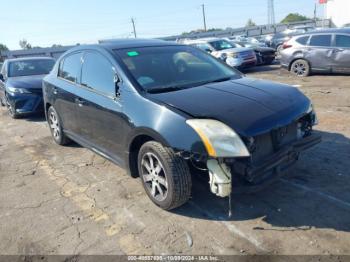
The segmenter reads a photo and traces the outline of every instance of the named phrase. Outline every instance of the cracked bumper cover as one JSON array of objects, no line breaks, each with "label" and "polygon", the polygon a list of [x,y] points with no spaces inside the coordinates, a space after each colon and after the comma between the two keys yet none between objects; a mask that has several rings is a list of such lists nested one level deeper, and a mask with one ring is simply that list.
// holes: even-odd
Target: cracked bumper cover
[{"label": "cracked bumper cover", "polygon": [[272,155],[257,164],[253,163],[249,161],[242,161],[238,160],[232,164],[232,173],[240,175],[244,177],[255,186],[263,186],[269,184],[277,179],[287,171],[298,159],[301,152],[310,148],[321,142],[321,136],[313,133],[307,137],[285,146],[280,149]]}]

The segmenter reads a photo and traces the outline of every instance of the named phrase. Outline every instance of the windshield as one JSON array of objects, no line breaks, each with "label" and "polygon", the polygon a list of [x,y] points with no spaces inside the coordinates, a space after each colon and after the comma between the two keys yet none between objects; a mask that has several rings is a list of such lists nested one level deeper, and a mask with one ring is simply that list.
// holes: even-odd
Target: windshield
[{"label": "windshield", "polygon": [[35,75],[42,75],[47,74],[50,72],[54,65],[55,61],[50,59],[35,59],[31,60],[26,60],[9,62],[9,66],[8,75],[10,77],[26,76]]},{"label": "windshield", "polygon": [[216,40],[218,41],[214,41],[210,42],[211,46],[217,51],[225,50],[226,49],[235,48],[231,43],[225,40]]},{"label": "windshield", "polygon": [[189,46],[167,46],[163,47],[152,47],[128,49],[117,50],[115,51],[121,58],[124,64],[132,76],[143,89],[147,91],[156,90],[162,92],[171,91],[171,88],[176,89],[187,88],[202,85],[206,83],[218,81],[224,79],[236,78],[240,77],[240,73],[232,69],[220,62],[210,55],[196,48]]}]

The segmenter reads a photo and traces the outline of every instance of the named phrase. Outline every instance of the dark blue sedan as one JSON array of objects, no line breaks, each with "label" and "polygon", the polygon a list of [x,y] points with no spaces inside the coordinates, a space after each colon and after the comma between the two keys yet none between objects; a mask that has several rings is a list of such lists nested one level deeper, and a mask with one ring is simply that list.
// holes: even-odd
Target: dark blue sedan
[{"label": "dark blue sedan", "polygon": [[42,82],[43,77],[50,72],[55,62],[55,60],[51,58],[39,57],[33,57],[29,58],[25,58],[9,59],[4,62],[0,75],[0,104],[3,106],[7,106],[9,113],[12,118],[17,118],[20,116],[43,111]]}]

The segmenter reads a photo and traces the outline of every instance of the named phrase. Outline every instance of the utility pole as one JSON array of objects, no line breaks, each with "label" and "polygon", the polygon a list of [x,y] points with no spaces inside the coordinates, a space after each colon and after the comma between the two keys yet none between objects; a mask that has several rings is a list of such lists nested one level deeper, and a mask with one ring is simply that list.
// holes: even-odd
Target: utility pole
[{"label": "utility pole", "polygon": [[133,29],[134,37],[137,38],[136,30],[134,18],[131,18],[132,26],[133,24]]},{"label": "utility pole", "polygon": [[204,31],[206,32],[207,31],[206,18],[205,10],[205,6],[206,5],[202,4],[202,11],[203,17]]},{"label": "utility pole", "polygon": [[275,17],[274,4],[274,0],[267,0],[268,2],[268,24],[270,25],[274,25],[275,23]]}]

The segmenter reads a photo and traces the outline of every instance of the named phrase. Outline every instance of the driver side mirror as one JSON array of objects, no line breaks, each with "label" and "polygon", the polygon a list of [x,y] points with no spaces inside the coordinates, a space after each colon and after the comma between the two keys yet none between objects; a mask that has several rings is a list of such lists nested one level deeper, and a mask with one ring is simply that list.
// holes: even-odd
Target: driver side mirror
[{"label": "driver side mirror", "polygon": [[4,77],[2,73],[0,73],[0,81],[4,82]]},{"label": "driver side mirror", "polygon": [[210,49],[205,49],[206,52],[210,54],[212,53],[212,50]]}]

